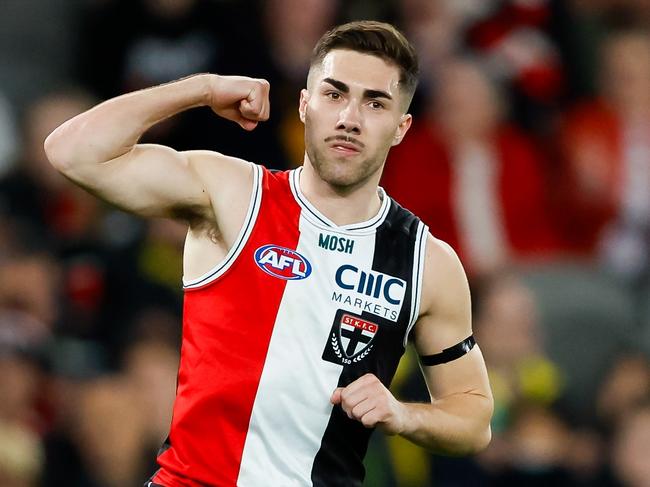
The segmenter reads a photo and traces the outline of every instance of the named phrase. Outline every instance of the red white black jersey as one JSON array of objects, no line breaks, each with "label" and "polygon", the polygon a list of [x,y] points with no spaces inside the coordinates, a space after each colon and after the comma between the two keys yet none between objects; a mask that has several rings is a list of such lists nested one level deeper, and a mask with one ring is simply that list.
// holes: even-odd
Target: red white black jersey
[{"label": "red white black jersey", "polygon": [[299,189],[301,169],[274,173],[254,165],[254,188],[247,216],[237,240],[222,263],[202,277],[185,282],[183,337],[177,391],[170,434],[157,459],[161,468],[152,478],[152,483],[168,487],[231,486],[361,486],[364,476],[363,460],[371,431],[329,402],[335,387],[345,386],[366,373],[373,373],[388,387],[418,315],[427,227],[380,190],[382,205],[376,217],[361,223],[337,226],[312,206]]}]

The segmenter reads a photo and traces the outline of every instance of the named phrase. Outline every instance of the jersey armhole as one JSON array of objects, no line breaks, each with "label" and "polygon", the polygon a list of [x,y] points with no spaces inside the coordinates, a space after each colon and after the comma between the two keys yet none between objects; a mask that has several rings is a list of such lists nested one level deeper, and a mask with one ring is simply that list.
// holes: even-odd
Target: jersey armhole
[{"label": "jersey armhole", "polygon": [[247,213],[237,238],[224,259],[213,268],[201,276],[190,280],[183,279],[183,289],[188,290],[202,287],[214,281],[226,272],[233,264],[243,249],[251,234],[259,212],[262,196],[262,191],[263,175],[261,166],[253,163],[253,188]]},{"label": "jersey armhole", "polygon": [[419,221],[414,245],[412,282],[411,305],[411,309],[409,323],[403,338],[403,346],[406,347],[409,335],[419,316],[422,288],[422,284],[425,256],[428,232],[428,228],[424,223]]}]

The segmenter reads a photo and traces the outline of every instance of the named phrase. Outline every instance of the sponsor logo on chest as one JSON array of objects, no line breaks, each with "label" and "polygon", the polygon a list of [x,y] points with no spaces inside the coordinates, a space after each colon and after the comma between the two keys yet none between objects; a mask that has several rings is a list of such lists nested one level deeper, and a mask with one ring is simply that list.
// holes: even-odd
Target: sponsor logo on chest
[{"label": "sponsor logo on chest", "polygon": [[319,247],[329,250],[334,251],[350,254],[352,254],[354,246],[354,240],[348,238],[332,235],[320,233],[319,236]]},{"label": "sponsor logo on chest", "polygon": [[360,312],[367,312],[393,321],[397,321],[403,302],[406,290],[406,282],[396,277],[376,271],[362,270],[352,264],[344,264],[337,269],[335,275],[335,289],[332,294],[331,301],[349,306]]}]

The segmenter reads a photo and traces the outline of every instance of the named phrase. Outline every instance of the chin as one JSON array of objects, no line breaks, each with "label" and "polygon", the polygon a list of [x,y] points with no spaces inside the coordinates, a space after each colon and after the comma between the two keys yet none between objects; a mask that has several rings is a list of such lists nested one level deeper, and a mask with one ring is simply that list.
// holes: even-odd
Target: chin
[{"label": "chin", "polygon": [[354,186],[364,179],[363,175],[353,168],[350,163],[346,161],[343,163],[337,163],[335,162],[327,164],[323,167],[317,167],[315,168],[322,180],[335,187],[345,187]]}]

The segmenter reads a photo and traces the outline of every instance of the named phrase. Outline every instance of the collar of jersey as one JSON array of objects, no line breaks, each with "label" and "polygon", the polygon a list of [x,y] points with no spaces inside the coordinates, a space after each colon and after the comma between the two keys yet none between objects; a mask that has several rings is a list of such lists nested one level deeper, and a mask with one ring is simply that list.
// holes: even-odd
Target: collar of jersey
[{"label": "collar of jersey", "polygon": [[311,204],[301,191],[299,182],[301,173],[303,168],[300,167],[291,171],[290,179],[290,185],[294,198],[304,211],[304,216],[312,223],[321,228],[338,231],[360,233],[372,233],[377,227],[383,223],[388,213],[390,206],[390,199],[387,195],[382,187],[378,187],[382,204],[377,214],[370,219],[363,222],[349,224],[341,226],[337,225],[320,212],[315,206]]}]

